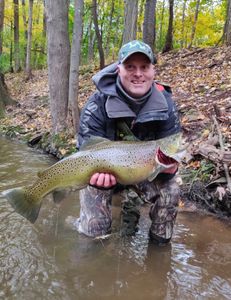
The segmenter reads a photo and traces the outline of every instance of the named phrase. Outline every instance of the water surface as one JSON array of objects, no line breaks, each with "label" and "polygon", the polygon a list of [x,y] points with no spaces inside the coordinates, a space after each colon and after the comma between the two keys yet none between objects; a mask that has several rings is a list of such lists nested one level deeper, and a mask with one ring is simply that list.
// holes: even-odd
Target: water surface
[{"label": "water surface", "polygon": [[[108,240],[96,240],[90,239],[68,228],[65,222],[67,215],[78,216],[79,212],[78,193],[74,190],[66,193],[65,200],[58,204],[54,204],[52,195],[46,196],[38,219],[34,225],[15,213],[2,194],[0,194],[0,299],[41,299],[45,300],[54,299],[121,299],[132,300],[145,299],[231,299],[231,238],[229,225],[210,216],[205,216],[194,213],[179,213],[171,245],[164,247],[156,247],[148,242],[148,231],[150,224],[148,217],[148,207],[142,209],[142,214],[139,230],[135,236],[130,238],[121,238],[119,234],[120,228],[120,209],[117,201],[113,207],[113,231]],[[18,186],[31,184],[36,178],[37,172],[54,163],[54,159],[39,153],[19,143],[0,138],[0,192]]]}]

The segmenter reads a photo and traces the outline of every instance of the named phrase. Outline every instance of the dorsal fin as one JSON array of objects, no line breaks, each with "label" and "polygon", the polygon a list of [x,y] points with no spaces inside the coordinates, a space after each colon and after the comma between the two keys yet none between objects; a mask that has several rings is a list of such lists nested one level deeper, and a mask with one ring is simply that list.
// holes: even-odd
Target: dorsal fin
[{"label": "dorsal fin", "polygon": [[102,137],[96,136],[91,136],[90,138],[81,145],[80,150],[86,150],[90,149],[97,144],[104,142],[106,142],[111,141],[107,139]]},{"label": "dorsal fin", "polygon": [[45,175],[45,174],[48,169],[49,168],[42,170],[37,172],[37,176],[40,178]]}]

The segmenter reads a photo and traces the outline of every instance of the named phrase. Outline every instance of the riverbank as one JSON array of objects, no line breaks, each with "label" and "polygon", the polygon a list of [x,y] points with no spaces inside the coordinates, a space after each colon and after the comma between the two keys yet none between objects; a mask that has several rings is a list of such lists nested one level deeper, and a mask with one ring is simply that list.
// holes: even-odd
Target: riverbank
[{"label": "riverbank", "polygon": [[[205,207],[213,213],[227,217],[231,217],[231,196],[227,182],[230,175],[231,132],[230,128],[231,118],[231,47],[214,47],[212,48],[175,51],[167,54],[158,56],[158,64],[156,68],[156,78],[161,82],[165,82],[170,85],[179,109],[184,137],[191,145],[188,157],[183,163],[182,171],[183,187],[183,196]],[[27,142],[29,146],[36,147],[60,159],[76,151],[76,137],[69,130],[59,135],[51,136],[51,121],[49,109],[49,94],[47,70],[34,71],[32,80],[25,82],[23,74],[6,74],[6,82],[12,98],[17,99],[17,106],[7,106],[5,118],[1,120],[0,130],[4,135]],[[83,66],[80,72],[79,106],[82,107],[94,90],[91,78],[98,70],[92,66]],[[222,139],[223,147],[219,138]],[[223,165],[227,166],[226,171]]]}]

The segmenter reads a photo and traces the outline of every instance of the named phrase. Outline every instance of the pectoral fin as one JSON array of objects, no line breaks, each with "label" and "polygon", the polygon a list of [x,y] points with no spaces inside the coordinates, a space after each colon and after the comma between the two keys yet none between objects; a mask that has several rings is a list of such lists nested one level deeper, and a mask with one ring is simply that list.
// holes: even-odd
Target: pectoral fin
[{"label": "pectoral fin", "polygon": [[52,192],[53,198],[54,203],[57,204],[61,203],[67,196],[69,192],[70,191],[68,191],[65,189],[57,189]]},{"label": "pectoral fin", "polygon": [[158,165],[153,169],[153,173],[150,174],[148,178],[148,181],[151,182],[156,178],[159,173],[163,171],[166,167],[163,165]]}]

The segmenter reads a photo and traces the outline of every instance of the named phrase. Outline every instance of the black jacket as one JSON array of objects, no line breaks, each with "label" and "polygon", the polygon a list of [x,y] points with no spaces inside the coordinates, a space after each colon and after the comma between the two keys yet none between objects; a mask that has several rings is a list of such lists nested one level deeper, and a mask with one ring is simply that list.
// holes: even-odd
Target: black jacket
[{"label": "black jacket", "polygon": [[154,81],[153,84],[152,93],[137,115],[130,108],[117,92],[116,86],[117,70],[116,72],[117,62],[105,68],[93,76],[93,80],[98,90],[90,97],[81,113],[79,134],[78,139],[78,147],[91,136],[99,136],[113,140],[119,139],[117,129],[118,121],[125,121],[128,125],[135,136],[141,140],[156,140],[171,135],[180,131],[180,124],[176,107],[172,97],[171,89],[167,86],[161,86],[161,92],[158,84]]}]

